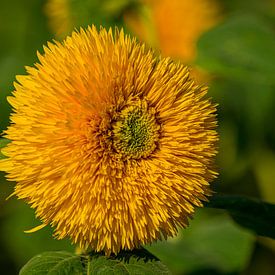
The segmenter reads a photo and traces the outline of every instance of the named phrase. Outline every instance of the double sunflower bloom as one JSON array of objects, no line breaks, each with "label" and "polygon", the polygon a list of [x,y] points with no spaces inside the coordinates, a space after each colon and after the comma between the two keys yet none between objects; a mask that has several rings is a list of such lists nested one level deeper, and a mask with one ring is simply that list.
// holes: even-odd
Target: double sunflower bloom
[{"label": "double sunflower bloom", "polygon": [[217,152],[216,147],[217,140],[215,106],[206,98],[207,88],[198,85],[191,79],[187,68],[179,63],[175,63],[169,58],[156,57],[152,51],[120,31],[107,31],[103,28],[98,31],[94,26],[87,29],[75,32],[62,43],[49,43],[44,55],[38,54],[39,62],[33,67],[27,67],[27,75],[17,77],[14,94],[7,99],[14,109],[11,115],[11,124],[5,132],[5,137],[11,141],[3,151],[7,158],[0,162],[0,170],[7,172],[7,179],[17,182],[14,194],[19,198],[28,202],[45,225],[49,224],[55,227],[55,236],[61,239],[68,236],[83,248],[91,248],[97,251],[103,251],[107,254],[117,253],[122,249],[128,249],[176,234],[178,226],[187,227],[189,218],[194,212],[194,206],[202,206],[202,201],[210,194],[209,183],[216,175],[213,166],[213,160]]}]

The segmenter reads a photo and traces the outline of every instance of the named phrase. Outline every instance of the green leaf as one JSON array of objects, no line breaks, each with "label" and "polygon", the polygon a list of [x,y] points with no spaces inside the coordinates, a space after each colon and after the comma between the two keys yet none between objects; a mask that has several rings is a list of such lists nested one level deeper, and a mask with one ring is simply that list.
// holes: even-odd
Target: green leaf
[{"label": "green leaf", "polygon": [[67,252],[45,252],[32,258],[21,270],[19,274],[22,275],[53,275],[57,274],[61,275],[70,274],[105,275],[103,274],[124,275],[122,274],[133,275],[143,274],[146,275],[153,275],[157,274],[164,275],[171,274],[167,268],[158,260],[147,260],[137,257],[130,251],[128,251],[126,257],[120,254],[121,258],[119,260],[119,256],[111,257],[103,256],[97,253],[96,254],[82,255],[77,255]]},{"label": "green leaf", "polygon": [[145,248],[156,256],[170,269],[173,274],[191,274],[204,270],[215,270],[223,274],[237,274],[242,271],[246,267],[251,255],[254,245],[255,236],[248,231],[236,225],[227,214],[221,211],[217,211],[212,209],[203,208],[196,211],[194,218],[190,222],[190,227],[180,230],[177,237],[168,239],[168,241],[157,242]]},{"label": "green leaf", "polygon": [[75,274],[84,274],[84,268],[82,264],[81,257],[68,252],[59,251],[61,252],[45,252],[32,258],[20,271],[19,275],[45,275],[43,274],[51,275],[60,274],[58,275]]},{"label": "green leaf", "polygon": [[265,79],[274,83],[275,57],[275,42],[273,26],[261,18],[251,15],[245,15],[241,14],[230,17],[224,22],[202,36],[198,44],[198,53],[197,64],[211,72],[226,76],[230,76],[241,79],[245,78],[247,73],[248,73],[257,79]]},{"label": "green leaf", "polygon": [[251,198],[240,196],[220,195],[216,195],[211,198],[210,202],[205,205],[208,207],[222,209],[227,210],[232,217],[236,222],[242,226],[255,231],[259,235],[268,237],[275,238],[275,205]]},{"label": "green leaf", "polygon": [[76,27],[85,27],[89,25],[93,24],[99,27],[99,26],[110,27],[115,25],[121,27],[123,23],[122,20],[122,12],[130,6],[132,1],[126,0],[118,0],[120,1],[108,0],[104,1],[100,0],[96,0],[92,1],[88,0],[80,0],[82,1],[76,0],[78,1],[68,1],[69,7],[69,17],[71,21],[72,28],[71,31]]},{"label": "green leaf", "polygon": [[146,262],[142,260],[135,257],[131,257],[127,262],[122,260],[112,259],[108,258],[104,256],[98,257],[90,258],[88,262],[88,269],[87,274],[91,275],[94,274],[102,275],[107,274],[123,274],[136,275],[140,274],[149,275],[161,274],[163,275],[167,274],[171,274],[167,268],[159,261],[148,261]]},{"label": "green leaf", "polygon": [[[275,94],[274,95],[275,81],[274,75],[275,67],[275,41],[274,28],[273,24],[264,18],[254,14],[242,14],[238,13],[227,17],[225,21],[208,32],[201,37],[198,44],[198,51],[197,64],[217,76],[210,89],[214,93],[213,96],[220,106],[219,113],[221,120],[221,125],[227,120],[232,122],[232,128],[237,130],[237,145],[240,151],[251,151],[255,149],[255,145],[261,142],[266,143],[274,137],[274,133],[273,128],[269,126],[273,123]],[[221,152],[228,151],[221,147]],[[231,175],[235,174],[230,171]]]},{"label": "green leaf", "polygon": [[4,159],[6,157],[2,154],[1,149],[3,148],[11,141],[9,140],[4,138],[0,138],[0,159]]}]

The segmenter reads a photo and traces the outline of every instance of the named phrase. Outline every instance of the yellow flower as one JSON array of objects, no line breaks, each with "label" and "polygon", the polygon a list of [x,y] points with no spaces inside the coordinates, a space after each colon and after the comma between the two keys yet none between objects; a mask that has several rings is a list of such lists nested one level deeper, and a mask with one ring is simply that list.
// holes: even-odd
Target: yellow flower
[{"label": "yellow flower", "polygon": [[206,98],[207,88],[196,85],[189,75],[188,69],[179,63],[174,63],[168,58],[155,57],[153,52],[118,30],[113,34],[111,28],[108,32],[103,28],[98,32],[94,26],[85,31],[75,32],[62,43],[48,43],[44,55],[38,54],[39,62],[33,67],[27,67],[28,75],[18,76],[13,96],[7,98],[15,111],[11,115],[11,124],[6,131],[6,137],[11,141],[2,152],[8,157],[0,162],[0,170],[6,171],[8,180],[16,181],[15,194],[29,203],[44,224],[49,224],[55,227],[55,236],[60,239],[68,236],[82,247],[102,251],[107,254],[116,253],[123,249],[128,249],[176,234],[178,226],[187,227],[188,219],[194,212],[194,206],[202,206],[201,201],[211,194],[208,183],[217,175],[213,168],[213,159],[216,154],[217,135],[216,131],[215,106]]},{"label": "yellow flower", "polygon": [[198,0],[194,1],[184,0],[144,0],[144,6],[141,10],[141,14],[131,12],[125,16],[125,20],[129,27],[144,41],[148,42],[156,48],[160,49],[163,55],[178,58],[185,62],[192,62],[196,56],[196,46],[198,38],[206,31],[217,24],[220,20],[220,8],[216,0]]}]

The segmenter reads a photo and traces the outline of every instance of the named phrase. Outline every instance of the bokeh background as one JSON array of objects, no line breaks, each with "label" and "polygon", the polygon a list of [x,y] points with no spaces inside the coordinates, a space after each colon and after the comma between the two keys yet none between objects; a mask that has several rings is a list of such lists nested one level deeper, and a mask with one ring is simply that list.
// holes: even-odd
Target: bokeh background
[{"label": "bokeh background", "polygon": [[[0,130],[5,130],[9,123],[8,117],[11,110],[6,99],[13,89],[16,74],[25,74],[24,66],[37,62],[36,51],[43,52],[43,45],[52,40],[62,40],[74,29],[89,24],[124,27],[126,32],[137,37],[164,56],[170,56],[191,66],[191,72],[197,81],[210,87],[209,92],[214,101],[219,104],[218,111],[220,142],[220,152],[217,160],[220,176],[213,184],[213,189],[219,193],[248,195],[275,203],[275,75],[275,0],[270,0],[116,0],[0,0]],[[146,247],[164,262],[174,274],[226,274],[271,275],[275,274],[275,241],[258,236],[234,223],[225,212],[211,209],[199,209],[187,230],[180,231],[178,237]],[[6,182],[2,173],[0,176],[0,274],[18,274],[19,269],[33,256],[43,251],[62,250],[75,250],[68,240],[58,241],[51,238],[51,228],[45,228],[31,235],[22,232],[40,224],[35,218],[34,211],[23,202],[13,198],[5,200],[12,191],[14,183]]]}]

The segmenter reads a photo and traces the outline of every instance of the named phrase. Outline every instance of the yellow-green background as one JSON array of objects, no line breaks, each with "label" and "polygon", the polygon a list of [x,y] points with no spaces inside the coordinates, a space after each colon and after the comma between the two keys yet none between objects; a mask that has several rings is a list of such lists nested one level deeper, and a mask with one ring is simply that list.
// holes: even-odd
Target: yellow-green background
[{"label": "yellow-green background", "polygon": [[[241,194],[257,197],[275,204],[275,75],[275,2],[271,0],[255,1],[220,0],[223,20],[213,29],[202,35],[198,43],[198,54],[195,63],[212,75],[210,83],[210,94],[219,105],[218,110],[220,141],[220,151],[217,162],[220,176],[213,185],[214,191],[230,194]],[[176,274],[232,274],[270,275],[275,274],[275,242],[267,238],[261,238],[235,224],[225,212],[203,209],[198,211],[189,229],[179,232],[179,236],[166,242],[160,242],[147,248],[164,262]],[[11,93],[16,75],[25,73],[24,66],[33,64],[36,60],[36,50],[42,51],[42,45],[53,38],[44,9],[46,1],[32,0],[0,0],[0,131],[4,130],[9,122],[8,117],[11,110],[5,98]],[[52,239],[50,227],[32,234],[26,234],[22,232],[40,223],[35,219],[34,212],[23,202],[12,198],[7,201],[5,199],[12,191],[14,184],[4,181],[4,175],[0,173],[0,274],[17,274],[19,269],[29,259],[41,251],[62,250],[75,250],[68,241],[57,241]],[[123,26],[123,14],[128,9],[134,11],[139,9],[140,1],[128,0],[119,1],[111,0],[99,1],[79,0],[78,5],[90,3],[94,10],[90,13],[86,11],[79,15],[79,23],[84,26],[88,22],[110,26],[116,24]],[[112,8],[109,14],[101,6],[110,1]]]}]

